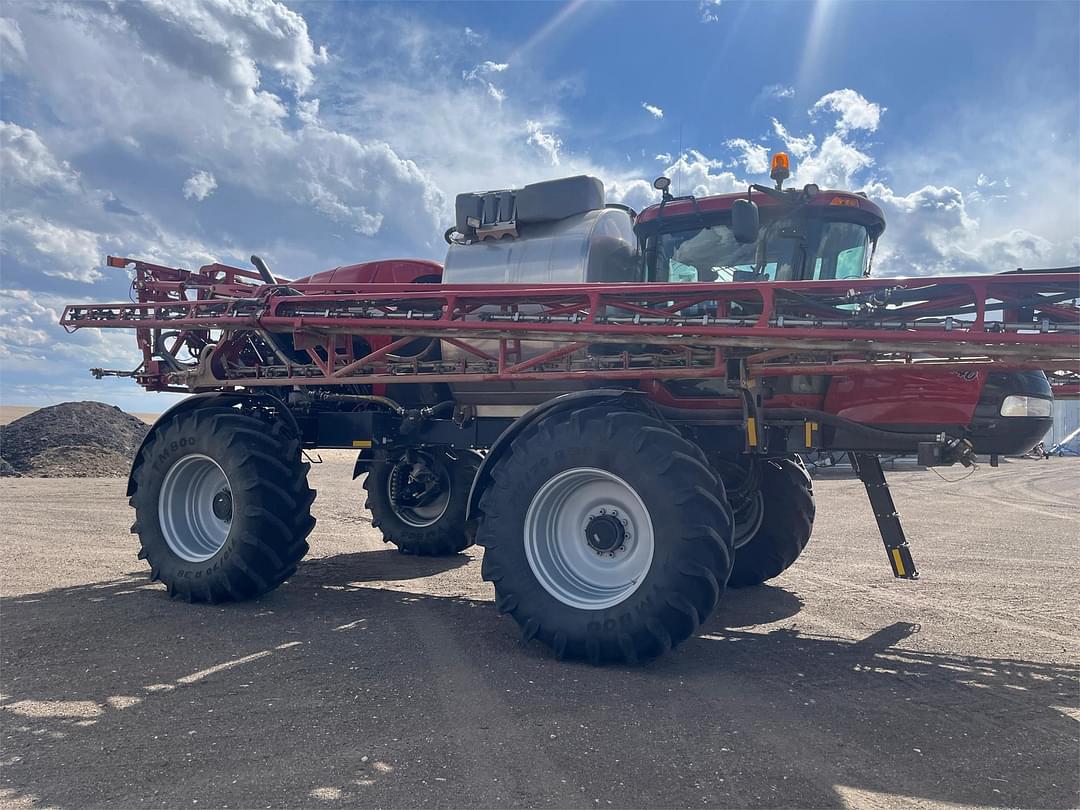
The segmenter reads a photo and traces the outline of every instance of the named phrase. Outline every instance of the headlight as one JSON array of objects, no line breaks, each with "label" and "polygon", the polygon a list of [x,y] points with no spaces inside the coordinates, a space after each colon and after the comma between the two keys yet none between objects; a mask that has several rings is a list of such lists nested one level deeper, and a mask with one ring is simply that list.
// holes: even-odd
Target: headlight
[{"label": "headlight", "polygon": [[1000,410],[1001,417],[1050,417],[1052,413],[1052,400],[1022,395],[1010,395],[1003,400]]}]

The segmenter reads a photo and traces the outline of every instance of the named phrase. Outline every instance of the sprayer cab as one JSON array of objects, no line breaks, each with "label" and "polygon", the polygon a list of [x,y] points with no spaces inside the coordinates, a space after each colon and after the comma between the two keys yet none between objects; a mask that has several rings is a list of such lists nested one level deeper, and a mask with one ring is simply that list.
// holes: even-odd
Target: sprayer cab
[{"label": "sprayer cab", "polygon": [[636,218],[635,229],[642,250],[643,276],[651,281],[782,281],[860,278],[869,275],[874,248],[886,225],[882,210],[864,195],[835,190],[824,190],[813,184],[784,190],[783,183],[791,174],[787,155],[779,152],[773,159],[771,175],[777,186],[751,185],[746,192],[703,197],[667,195],[657,204],[646,209]]}]

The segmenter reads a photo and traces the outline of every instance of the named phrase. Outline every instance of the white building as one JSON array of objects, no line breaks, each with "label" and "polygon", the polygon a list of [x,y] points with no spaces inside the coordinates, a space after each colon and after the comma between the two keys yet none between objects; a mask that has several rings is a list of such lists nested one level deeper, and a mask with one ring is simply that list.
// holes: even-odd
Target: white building
[{"label": "white building", "polygon": [[1080,427],[1080,399],[1055,399],[1053,407],[1053,426],[1044,439],[1045,444],[1048,449],[1058,442],[1063,440]]}]

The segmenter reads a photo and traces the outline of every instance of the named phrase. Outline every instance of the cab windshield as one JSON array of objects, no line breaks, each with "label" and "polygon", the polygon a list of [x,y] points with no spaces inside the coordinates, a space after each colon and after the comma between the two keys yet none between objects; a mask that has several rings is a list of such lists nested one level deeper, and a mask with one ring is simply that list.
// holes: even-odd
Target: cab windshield
[{"label": "cab windshield", "polygon": [[[680,282],[750,280],[850,279],[862,277],[867,269],[870,239],[866,228],[861,224],[804,219],[799,221],[781,220],[762,227],[757,244],[738,244],[728,226],[721,224],[659,234],[651,238],[655,247],[655,260],[650,256],[649,278],[653,281]],[[763,262],[757,275],[759,246],[763,246]]]}]

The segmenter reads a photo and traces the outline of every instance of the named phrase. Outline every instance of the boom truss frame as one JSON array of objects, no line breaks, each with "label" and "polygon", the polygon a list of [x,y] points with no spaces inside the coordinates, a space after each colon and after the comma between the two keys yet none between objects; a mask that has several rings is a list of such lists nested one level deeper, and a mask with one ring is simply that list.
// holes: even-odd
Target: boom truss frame
[{"label": "boom truss frame", "polygon": [[[144,360],[135,372],[96,370],[100,374],[132,376],[149,390],[203,390],[259,385],[335,386],[364,384],[536,380],[648,380],[726,377],[734,360],[749,378],[815,374],[872,374],[895,368],[944,371],[996,369],[1080,370],[1080,272],[781,282],[536,285],[504,284],[467,285],[300,283],[258,284],[253,272],[216,263],[195,272],[110,256],[110,266],[134,266],[137,301],[109,304],[77,304],[66,307],[60,322],[65,328],[135,329]],[[453,362],[416,348],[421,339],[440,340],[460,350]]]}]

